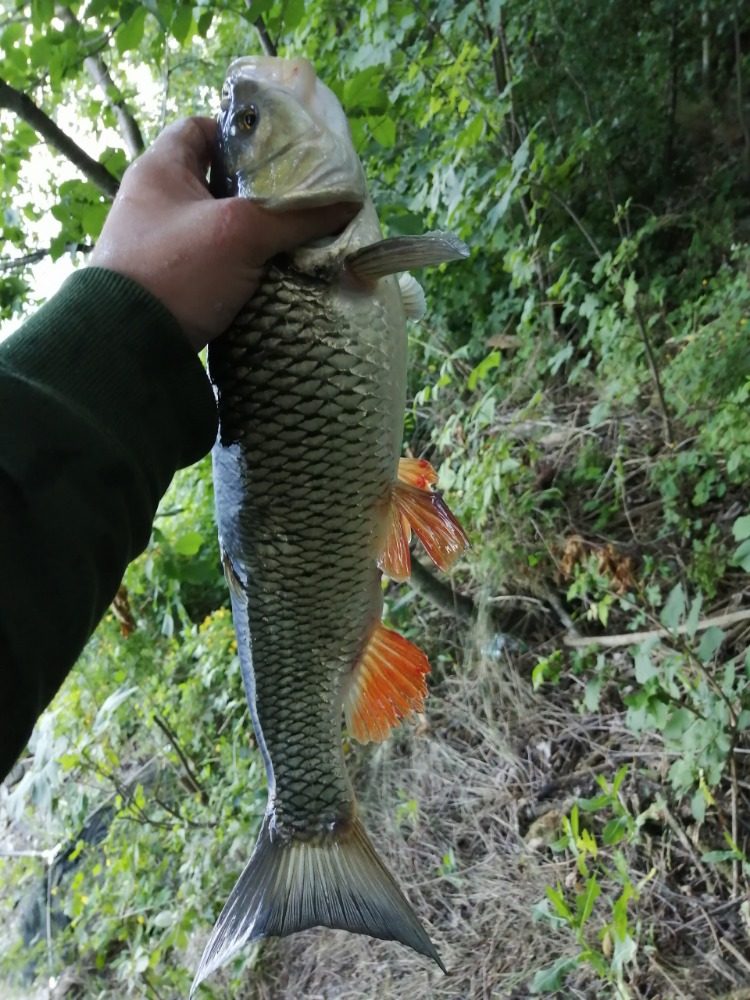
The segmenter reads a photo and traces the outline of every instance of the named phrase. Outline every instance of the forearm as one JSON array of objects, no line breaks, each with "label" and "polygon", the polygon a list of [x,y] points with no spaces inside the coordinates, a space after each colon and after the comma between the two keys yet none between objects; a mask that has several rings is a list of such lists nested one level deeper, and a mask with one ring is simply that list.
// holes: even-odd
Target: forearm
[{"label": "forearm", "polygon": [[195,461],[209,449],[215,436],[216,418],[211,389],[199,363],[171,314],[139,286],[110,272],[92,267],[76,274],[59,293],[0,348],[0,777],[6,773],[28,738],[35,719],[52,698],[115,593],[127,563],[146,546],[155,509],[176,469]]}]

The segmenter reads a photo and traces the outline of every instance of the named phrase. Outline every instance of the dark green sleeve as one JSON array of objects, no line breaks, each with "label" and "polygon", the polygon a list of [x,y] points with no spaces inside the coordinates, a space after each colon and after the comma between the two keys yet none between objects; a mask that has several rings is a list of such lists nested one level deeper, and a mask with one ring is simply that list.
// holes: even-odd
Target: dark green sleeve
[{"label": "dark green sleeve", "polygon": [[115,593],[127,563],[146,547],[156,507],[176,470],[199,459],[210,449],[216,433],[216,413],[211,387],[201,365],[172,315],[149,293],[130,280],[104,269],[88,268],[74,274],[57,294],[0,347],[0,780],[6,774],[27,741],[36,718],[53,697]]}]

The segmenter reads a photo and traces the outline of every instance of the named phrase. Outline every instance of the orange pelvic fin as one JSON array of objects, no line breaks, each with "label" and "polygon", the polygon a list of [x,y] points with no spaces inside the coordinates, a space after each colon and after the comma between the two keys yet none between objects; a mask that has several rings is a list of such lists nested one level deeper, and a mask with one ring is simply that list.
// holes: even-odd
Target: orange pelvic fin
[{"label": "orange pelvic fin", "polygon": [[412,529],[420,540],[432,561],[442,570],[448,570],[469,543],[465,532],[439,493],[432,488],[437,482],[437,473],[427,460],[402,458],[399,462],[398,481],[393,484],[385,548],[379,562],[381,569],[394,580],[403,581],[409,577],[411,569],[409,546]]},{"label": "orange pelvic fin", "polygon": [[352,736],[360,742],[383,741],[398,722],[413,711],[422,712],[427,691],[426,677],[430,669],[426,655],[402,636],[379,623],[375,628],[360,661],[354,669],[348,682],[344,700],[344,709],[347,727]]}]

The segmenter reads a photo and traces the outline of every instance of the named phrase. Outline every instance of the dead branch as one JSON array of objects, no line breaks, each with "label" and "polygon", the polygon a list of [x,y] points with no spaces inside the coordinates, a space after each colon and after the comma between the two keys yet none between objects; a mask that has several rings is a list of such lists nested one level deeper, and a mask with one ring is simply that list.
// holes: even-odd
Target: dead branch
[{"label": "dead branch", "polygon": [[[564,645],[573,648],[583,648],[597,645],[607,648],[615,648],[638,644],[652,638],[668,638],[675,635],[687,635],[693,628],[685,624],[672,629],[660,628],[622,634],[585,637],[576,636],[568,634],[563,637]],[[750,619],[750,609],[744,609],[700,620],[695,627],[695,631],[704,631],[712,626],[720,628]]]},{"label": "dead branch", "polygon": [[106,195],[113,198],[119,187],[118,179],[109,172],[105,166],[90,156],[69,136],[39,107],[34,103],[28,95],[16,89],[0,78],[0,107],[12,111],[28,124],[47,142],[70,160],[84,175]]},{"label": "dead branch", "polygon": [[[442,611],[446,612],[467,623],[476,621],[481,610],[472,597],[455,590],[451,584],[440,579],[416,559],[412,557],[411,574],[408,582],[412,588]],[[505,598],[501,604],[496,597],[489,608],[489,626],[498,634],[510,639],[520,638],[523,623],[529,614],[529,599],[516,595]]]}]

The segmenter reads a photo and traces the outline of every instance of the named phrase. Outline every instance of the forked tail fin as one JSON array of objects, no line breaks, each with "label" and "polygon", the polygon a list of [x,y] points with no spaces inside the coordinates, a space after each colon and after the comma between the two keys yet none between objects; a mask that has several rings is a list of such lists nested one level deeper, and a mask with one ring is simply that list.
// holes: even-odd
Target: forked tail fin
[{"label": "forked tail fin", "polygon": [[266,816],[251,858],[231,893],[206,945],[191,991],[191,998],[199,984],[233,957],[244,945],[268,936],[283,936],[316,926],[338,928],[379,938],[399,941],[433,960],[446,972],[438,953],[404,895],[372,846],[360,821],[355,817],[344,834],[329,834],[318,840],[284,840],[271,838],[269,817]]}]

